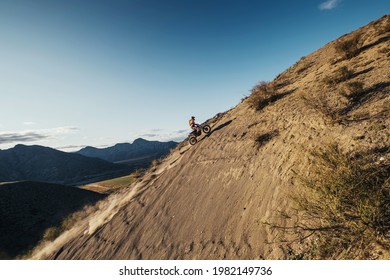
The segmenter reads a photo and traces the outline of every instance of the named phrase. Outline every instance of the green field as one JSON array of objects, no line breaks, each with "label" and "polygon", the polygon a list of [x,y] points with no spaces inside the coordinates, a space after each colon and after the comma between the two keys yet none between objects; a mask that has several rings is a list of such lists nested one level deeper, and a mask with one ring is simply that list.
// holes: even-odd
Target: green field
[{"label": "green field", "polygon": [[81,188],[96,192],[103,193],[107,194],[112,192],[115,190],[131,185],[135,180],[141,176],[141,174],[138,170],[128,175],[112,179],[99,182],[97,182],[83,186]]}]

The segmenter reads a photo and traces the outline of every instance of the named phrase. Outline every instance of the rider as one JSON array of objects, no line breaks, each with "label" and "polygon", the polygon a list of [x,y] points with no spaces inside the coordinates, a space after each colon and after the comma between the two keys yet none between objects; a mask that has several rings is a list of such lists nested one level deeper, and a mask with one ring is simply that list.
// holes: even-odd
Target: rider
[{"label": "rider", "polygon": [[193,131],[194,131],[198,132],[199,130],[198,126],[195,122],[195,117],[193,116],[192,115],[189,121],[189,125]]}]

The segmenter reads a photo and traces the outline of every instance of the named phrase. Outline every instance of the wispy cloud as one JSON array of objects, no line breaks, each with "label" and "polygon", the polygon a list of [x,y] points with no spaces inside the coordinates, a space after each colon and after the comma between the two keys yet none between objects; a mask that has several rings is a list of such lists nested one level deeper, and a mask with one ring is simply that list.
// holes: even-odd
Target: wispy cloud
[{"label": "wispy cloud", "polygon": [[187,134],[191,131],[187,130],[184,130],[168,131],[160,129],[151,129],[147,131],[144,131],[144,133],[138,135],[137,137],[145,138],[147,140],[152,140],[165,142],[170,141],[174,141],[179,142],[184,140],[187,136]]},{"label": "wispy cloud", "polygon": [[23,122],[24,125],[29,126],[33,125],[36,123],[29,121],[25,121],[27,122]]},{"label": "wispy cloud", "polygon": [[25,131],[26,132],[15,132],[17,133],[11,132],[4,132],[0,133],[0,144],[17,143],[28,142],[32,142],[44,139],[50,137],[47,135],[45,135],[33,132],[29,132]]},{"label": "wispy cloud", "polygon": [[58,127],[50,129],[32,130],[28,130],[17,132],[0,132],[0,144],[24,143],[29,142],[34,142],[46,139],[53,139],[66,134],[73,133],[79,129],[75,127]]},{"label": "wispy cloud", "polygon": [[[55,149],[60,150],[66,152],[76,152],[90,145],[67,145],[65,146],[61,146],[55,147]],[[93,145],[93,147],[98,148],[106,148],[114,145],[116,144],[109,145],[103,144],[105,145]]]},{"label": "wispy cloud", "polygon": [[159,136],[159,134],[147,133],[140,135],[141,138],[155,138]]},{"label": "wispy cloud", "polygon": [[55,147],[55,149],[65,151],[76,151],[86,147],[88,145],[68,145],[64,146],[61,146]]},{"label": "wispy cloud", "polygon": [[340,2],[340,0],[328,0],[322,3],[318,6],[320,10],[331,10],[337,7]]}]

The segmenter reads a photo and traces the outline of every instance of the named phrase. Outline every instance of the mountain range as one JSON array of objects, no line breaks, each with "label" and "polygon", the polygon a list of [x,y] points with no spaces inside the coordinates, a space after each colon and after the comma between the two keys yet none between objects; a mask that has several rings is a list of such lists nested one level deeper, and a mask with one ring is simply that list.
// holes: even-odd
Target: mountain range
[{"label": "mountain range", "polygon": [[137,138],[132,144],[128,143],[119,143],[114,146],[105,148],[96,148],[88,146],[75,153],[85,156],[99,158],[113,163],[118,162],[129,163],[133,164],[137,162],[143,162],[145,166],[154,159],[158,158],[169,153],[171,149],[176,147],[177,143],[172,141],[167,142],[151,141],[146,140],[141,138]]},{"label": "mountain range", "polygon": [[[126,143],[103,149],[99,149],[91,147],[87,147],[75,153],[68,153],[47,147],[35,145],[29,146],[19,144],[13,148],[6,150],[0,150],[0,182],[25,181],[35,181],[69,185],[80,185],[126,175],[135,170],[141,168],[145,168],[154,160],[168,153],[178,143],[172,142],[166,143],[141,139],[136,139],[133,144]],[[124,164],[113,163],[121,160]]]},{"label": "mountain range", "polygon": [[95,179],[102,176],[112,176],[124,174],[128,171],[128,167],[121,165],[117,165],[99,159],[86,157],[76,154],[67,153],[50,148],[36,145],[28,146],[19,144],[10,149],[0,151],[0,182],[22,181],[26,180],[65,184],[71,185]]}]

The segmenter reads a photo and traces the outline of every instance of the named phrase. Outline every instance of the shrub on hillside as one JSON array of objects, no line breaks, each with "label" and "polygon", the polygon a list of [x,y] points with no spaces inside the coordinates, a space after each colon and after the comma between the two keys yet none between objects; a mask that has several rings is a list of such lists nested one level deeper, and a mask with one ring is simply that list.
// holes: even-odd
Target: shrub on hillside
[{"label": "shrub on hillside", "polygon": [[46,230],[43,235],[42,240],[43,241],[51,241],[55,239],[65,231],[70,229],[74,224],[75,222],[75,218],[74,214],[71,214],[65,218],[64,219],[60,225],[55,227],[51,227],[47,229]]},{"label": "shrub on hillside", "polygon": [[361,33],[355,33],[351,38],[342,40],[339,39],[336,43],[335,48],[336,52],[344,57],[348,59],[355,57],[359,52],[359,51],[362,46],[362,37]]},{"label": "shrub on hillside", "polygon": [[273,101],[272,97],[275,96],[276,92],[274,86],[270,83],[262,81],[261,81],[253,87],[251,91],[251,95],[248,98],[249,105],[253,108],[257,110],[260,110]]},{"label": "shrub on hillside", "polygon": [[325,83],[331,86],[334,86],[351,78],[352,78],[354,73],[346,66],[342,66],[335,71],[333,75],[326,77],[324,80]]},{"label": "shrub on hillside", "polygon": [[324,92],[320,92],[314,97],[306,93],[302,93],[300,96],[303,101],[307,107],[313,109],[321,114],[325,117],[327,121],[330,121],[330,123],[336,123],[340,121],[340,117],[338,111],[337,107],[336,109],[329,101],[328,98],[328,93]]},{"label": "shrub on hillside", "polygon": [[344,153],[334,144],[314,153],[315,159],[311,174],[300,178],[301,192],[293,197],[300,215],[299,221],[296,229],[304,231],[306,236],[314,236],[306,253],[311,252],[306,257],[318,259],[366,259],[375,258],[375,249],[390,249],[390,239],[388,235],[390,228],[390,167],[376,163],[372,155],[349,156]]},{"label": "shrub on hillside", "polygon": [[314,62],[304,61],[306,62],[302,62],[302,64],[301,68],[298,69],[296,73],[299,75],[301,74],[312,67],[315,63]]},{"label": "shrub on hillside", "polygon": [[60,227],[51,227],[47,229],[46,230],[43,235],[43,240],[52,241],[58,237],[61,233],[62,231]]},{"label": "shrub on hillside", "polygon": [[345,97],[346,97],[351,100],[358,96],[362,93],[364,87],[364,83],[357,81],[348,83],[344,86],[344,90],[339,93]]}]

